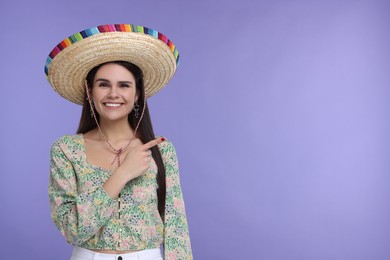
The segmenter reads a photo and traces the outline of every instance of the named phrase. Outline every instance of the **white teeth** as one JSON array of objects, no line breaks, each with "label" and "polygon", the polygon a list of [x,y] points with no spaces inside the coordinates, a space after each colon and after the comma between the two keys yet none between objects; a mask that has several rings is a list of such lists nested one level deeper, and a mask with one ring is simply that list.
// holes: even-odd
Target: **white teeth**
[{"label": "white teeth", "polygon": [[122,104],[114,103],[106,103],[105,105],[109,107],[118,107]]}]

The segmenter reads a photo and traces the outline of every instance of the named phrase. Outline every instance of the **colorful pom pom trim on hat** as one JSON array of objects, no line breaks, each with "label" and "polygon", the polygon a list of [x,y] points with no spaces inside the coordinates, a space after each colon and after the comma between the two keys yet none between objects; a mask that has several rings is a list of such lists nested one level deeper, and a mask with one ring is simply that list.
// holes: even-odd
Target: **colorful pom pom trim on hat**
[{"label": "colorful pom pom trim on hat", "polygon": [[56,55],[64,49],[69,46],[81,40],[97,34],[103,33],[114,32],[129,32],[142,33],[146,35],[149,35],[164,42],[171,50],[176,60],[176,65],[179,66],[179,54],[177,49],[175,45],[163,34],[157,31],[143,26],[127,24],[113,24],[109,25],[103,25],[91,28],[85,30],[72,35],[61,42],[51,51],[46,61],[45,68],[45,74],[48,75],[48,69],[50,64]]}]

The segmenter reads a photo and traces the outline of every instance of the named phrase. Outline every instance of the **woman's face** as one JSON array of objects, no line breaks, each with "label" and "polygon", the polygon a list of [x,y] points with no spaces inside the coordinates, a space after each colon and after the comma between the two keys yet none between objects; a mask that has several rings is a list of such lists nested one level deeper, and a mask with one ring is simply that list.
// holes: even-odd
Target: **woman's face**
[{"label": "woman's face", "polygon": [[92,98],[95,107],[100,117],[100,119],[114,121],[125,118],[127,119],[128,114],[132,111],[135,101],[138,97],[135,83],[135,79],[132,73],[121,65],[109,63],[110,64],[103,65],[97,72],[93,81]]}]

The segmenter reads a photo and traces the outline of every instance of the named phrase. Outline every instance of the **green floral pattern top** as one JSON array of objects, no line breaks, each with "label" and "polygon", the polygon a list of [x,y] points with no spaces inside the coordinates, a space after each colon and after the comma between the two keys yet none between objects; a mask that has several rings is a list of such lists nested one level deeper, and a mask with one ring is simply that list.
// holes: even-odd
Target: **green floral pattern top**
[{"label": "green floral pattern top", "polygon": [[162,243],[164,247],[164,259],[168,260],[179,259],[192,259],[192,254],[184,203],[180,184],[177,159],[175,149],[171,142],[167,140],[159,145],[160,150],[166,170],[166,192],[165,223],[160,217],[157,206],[157,184],[156,179],[157,167],[152,159],[149,170],[139,177],[127,183],[122,191],[119,199],[113,199],[103,190],[103,185],[110,175],[110,171],[91,164],[87,162],[83,135],[77,135],[66,135],[58,139],[53,145],[51,151],[49,194],[52,218],[60,231],[66,238],[68,243],[89,249],[126,250],[140,250],[154,248],[159,248]]}]

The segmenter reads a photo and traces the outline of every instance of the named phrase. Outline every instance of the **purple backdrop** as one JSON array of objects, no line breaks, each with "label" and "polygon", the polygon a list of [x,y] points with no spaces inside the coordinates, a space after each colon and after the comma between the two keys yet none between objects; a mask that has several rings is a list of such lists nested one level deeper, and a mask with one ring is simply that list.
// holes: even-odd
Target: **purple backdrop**
[{"label": "purple backdrop", "polygon": [[168,136],[176,146],[181,166],[181,175],[195,259],[334,260],[390,260],[390,209],[389,200],[390,147],[389,86],[390,50],[390,2],[370,0],[295,1],[289,0],[259,1],[244,0],[236,1],[154,1],[148,0],[126,1],[56,1],[50,0],[21,1],[0,1],[1,40],[0,45],[2,94],[1,111],[0,218],[2,259],[69,259],[71,249],[51,221],[47,191],[49,168],[49,150],[52,142],[61,135],[75,132],[81,108],[63,100],[52,90],[46,81],[43,69],[46,58],[53,46],[66,37],[80,30],[105,23],[133,23],[153,28],[167,34],[179,48],[181,63],[176,75],[167,88],[149,101],[156,134]]}]

